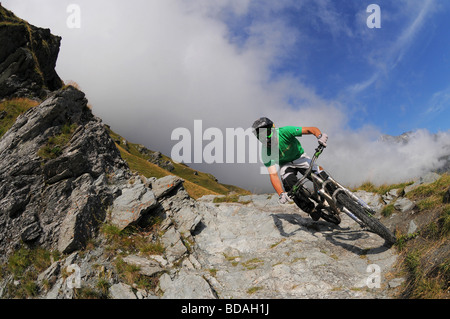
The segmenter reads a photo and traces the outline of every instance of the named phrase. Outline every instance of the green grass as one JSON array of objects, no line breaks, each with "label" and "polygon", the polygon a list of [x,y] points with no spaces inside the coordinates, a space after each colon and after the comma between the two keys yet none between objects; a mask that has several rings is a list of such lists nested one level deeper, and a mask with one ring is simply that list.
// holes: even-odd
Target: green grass
[{"label": "green grass", "polygon": [[[164,247],[158,240],[152,241],[153,234],[160,235],[159,227],[162,220],[158,218],[153,218],[148,226],[144,229],[137,227],[128,227],[122,230],[111,224],[105,223],[101,226],[100,231],[107,239],[107,244],[104,250],[112,257],[114,257],[114,263],[117,273],[124,282],[134,287],[153,290],[157,287],[159,277],[156,275],[150,277],[140,274],[140,268],[135,265],[130,265],[123,261],[122,257],[132,254],[136,254],[145,256],[156,255],[162,255],[164,252]],[[100,291],[106,291],[105,283],[99,281],[98,286],[100,285]]]},{"label": "green grass", "polygon": [[159,229],[157,224],[150,225],[145,230],[135,227],[128,227],[122,230],[112,224],[106,223],[101,226],[100,231],[104,234],[108,241],[108,245],[107,250],[113,254],[120,249],[125,254],[140,253],[144,255],[153,255],[157,254],[160,255],[164,253],[164,246],[158,241],[151,241],[152,236],[148,236],[148,231],[158,233]]},{"label": "green grass", "polygon": [[0,103],[0,138],[12,127],[16,120],[18,116],[24,113],[33,107],[37,106],[39,103],[33,100],[28,99],[24,98],[18,98],[16,99],[12,99],[4,101]]},{"label": "green grass", "polygon": [[230,195],[226,196],[216,197],[213,199],[213,203],[227,203],[225,202],[232,203],[237,203],[239,200],[239,195]]},{"label": "green grass", "polygon": [[252,287],[247,290],[247,294],[253,294],[263,289],[263,288],[259,286],[254,286],[256,287]]},{"label": "green grass", "polygon": [[381,212],[381,214],[385,217],[390,217],[396,210],[393,203],[387,204],[389,205],[384,206]]},{"label": "green grass", "polygon": [[78,126],[77,124],[64,124],[61,129],[61,133],[49,138],[47,143],[37,153],[41,158],[46,159],[53,159],[58,157],[62,154],[64,147],[66,147]]},{"label": "green grass", "polygon": [[39,272],[43,271],[49,267],[51,263],[51,255],[50,251],[40,248],[38,248],[31,250],[27,248],[20,248],[11,255],[8,260],[7,268],[9,272],[13,274],[15,279],[19,280],[23,277],[30,266],[32,266]]},{"label": "green grass", "polygon": [[9,283],[7,286],[4,298],[31,298],[36,297],[39,293],[39,287],[37,283],[37,276],[51,265],[51,256],[55,257],[59,254],[53,254],[48,250],[41,248],[27,249],[29,248],[21,247],[10,255],[6,264],[0,266],[0,279],[12,274],[14,282],[15,280],[19,284]]},{"label": "green grass", "polygon": [[169,172],[152,163],[149,162],[143,158],[132,154],[120,145],[116,145],[120,152],[123,159],[127,162],[129,166],[132,171],[138,172],[142,175],[148,178],[153,177],[160,178],[166,176],[170,174]]},{"label": "green grass", "polygon": [[450,235],[450,204],[443,203],[443,196],[450,186],[450,174],[444,174],[436,182],[426,185],[422,185],[408,193],[406,197],[416,202],[419,209],[414,216],[426,216],[427,223],[423,225],[413,234],[398,234],[398,240],[396,246],[400,253],[399,272],[407,277],[407,282],[404,284],[399,296],[403,298],[431,298],[436,299],[449,298],[450,286]]},{"label": "green grass", "polygon": [[75,288],[74,291],[74,295],[73,299],[89,300],[92,299],[107,299],[109,291],[104,291],[104,287],[98,287],[97,286],[98,290],[88,287],[82,287],[80,288]]},{"label": "green grass", "polygon": [[450,174],[442,174],[441,178],[430,184],[420,186],[416,188],[410,192],[406,195],[408,198],[413,199],[417,201],[420,201],[425,199],[429,201],[434,199],[437,203],[442,202],[442,198],[449,187],[450,183]]},{"label": "green grass", "polygon": [[398,189],[400,194],[402,192],[406,186],[412,185],[414,182],[412,181],[410,182],[402,183],[389,185],[385,184],[377,186],[371,182],[366,182],[364,183],[360,186],[354,189],[352,191],[363,190],[367,192],[375,193],[380,195],[384,195],[385,194],[393,189]]},{"label": "green grass", "polygon": [[242,263],[242,266],[246,268],[248,270],[256,269],[257,267],[262,265],[263,263],[264,265],[264,261],[258,258],[254,258]]}]

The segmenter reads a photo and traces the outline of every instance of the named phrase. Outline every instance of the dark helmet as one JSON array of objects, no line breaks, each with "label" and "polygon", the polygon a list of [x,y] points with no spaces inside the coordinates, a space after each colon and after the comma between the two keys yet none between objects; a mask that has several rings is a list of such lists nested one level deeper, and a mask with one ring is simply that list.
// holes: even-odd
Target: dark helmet
[{"label": "dark helmet", "polygon": [[255,121],[252,126],[252,131],[253,129],[254,134],[256,134],[258,130],[263,128],[268,129],[273,127],[274,123],[269,119],[265,117],[261,117],[261,118]]},{"label": "dark helmet", "polygon": [[[272,129],[274,127],[274,123],[269,119],[265,117],[261,117],[261,118],[255,121],[252,126],[252,130],[255,135],[259,140],[263,142],[267,142],[267,140],[270,140]],[[265,135],[266,136],[260,136],[260,132],[261,131],[265,131],[264,133],[262,132],[261,133]]]}]

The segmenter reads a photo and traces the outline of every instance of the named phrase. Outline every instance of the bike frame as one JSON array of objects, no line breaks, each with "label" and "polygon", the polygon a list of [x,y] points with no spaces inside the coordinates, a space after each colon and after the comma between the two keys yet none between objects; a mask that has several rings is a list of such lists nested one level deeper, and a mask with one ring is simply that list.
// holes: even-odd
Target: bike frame
[{"label": "bike frame", "polygon": [[[371,211],[370,207],[363,201],[335,180],[327,173],[328,179],[324,181],[322,178],[312,173],[313,168],[316,161],[325,148],[323,145],[319,145],[316,149],[313,158],[312,158],[308,169],[292,188],[292,189],[288,194],[292,199],[298,192],[309,193],[305,188],[304,184],[308,178],[308,180],[312,181],[314,189],[313,193],[308,196],[315,200],[321,206],[326,200],[333,214],[338,215],[343,212],[356,222],[363,227],[365,227],[364,223],[361,221],[351,212],[345,207],[340,208],[337,204],[337,200],[336,197],[339,192],[344,192],[349,196],[354,199],[369,211]],[[326,189],[328,184],[333,185],[332,189],[335,189],[331,195]]]}]

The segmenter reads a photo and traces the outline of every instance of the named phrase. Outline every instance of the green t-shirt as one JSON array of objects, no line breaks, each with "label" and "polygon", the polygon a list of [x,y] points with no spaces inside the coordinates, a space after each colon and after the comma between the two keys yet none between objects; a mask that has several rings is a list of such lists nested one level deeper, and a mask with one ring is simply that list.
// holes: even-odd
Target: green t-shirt
[{"label": "green t-shirt", "polygon": [[262,160],[265,166],[269,167],[273,165],[278,164],[282,166],[289,162],[293,161],[299,158],[304,153],[304,149],[299,141],[296,137],[302,136],[302,127],[286,126],[284,127],[276,128],[275,131],[272,143],[273,147],[277,147],[276,143],[278,142],[279,157],[278,159],[274,156],[271,155],[271,147],[267,148],[264,144],[262,147]]}]

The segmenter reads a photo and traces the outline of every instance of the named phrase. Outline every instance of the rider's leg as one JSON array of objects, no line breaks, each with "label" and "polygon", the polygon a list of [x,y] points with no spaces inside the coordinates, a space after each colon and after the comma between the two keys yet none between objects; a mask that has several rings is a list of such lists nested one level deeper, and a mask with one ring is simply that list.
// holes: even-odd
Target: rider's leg
[{"label": "rider's leg", "polygon": [[[290,191],[291,189],[296,183],[298,181],[297,176],[299,169],[293,167],[289,167],[289,164],[281,168],[280,173],[284,188],[286,192]],[[299,194],[293,198],[294,201],[297,206],[312,217],[314,221],[320,219],[320,214],[314,211],[315,206],[313,202],[308,198]]]},{"label": "rider's leg", "polygon": [[[306,171],[310,166],[311,162],[311,158],[304,154],[301,157],[296,160],[292,162],[291,166],[297,168],[302,172]],[[315,164],[313,167],[313,172],[316,174],[318,174],[323,171],[323,168]]]}]

